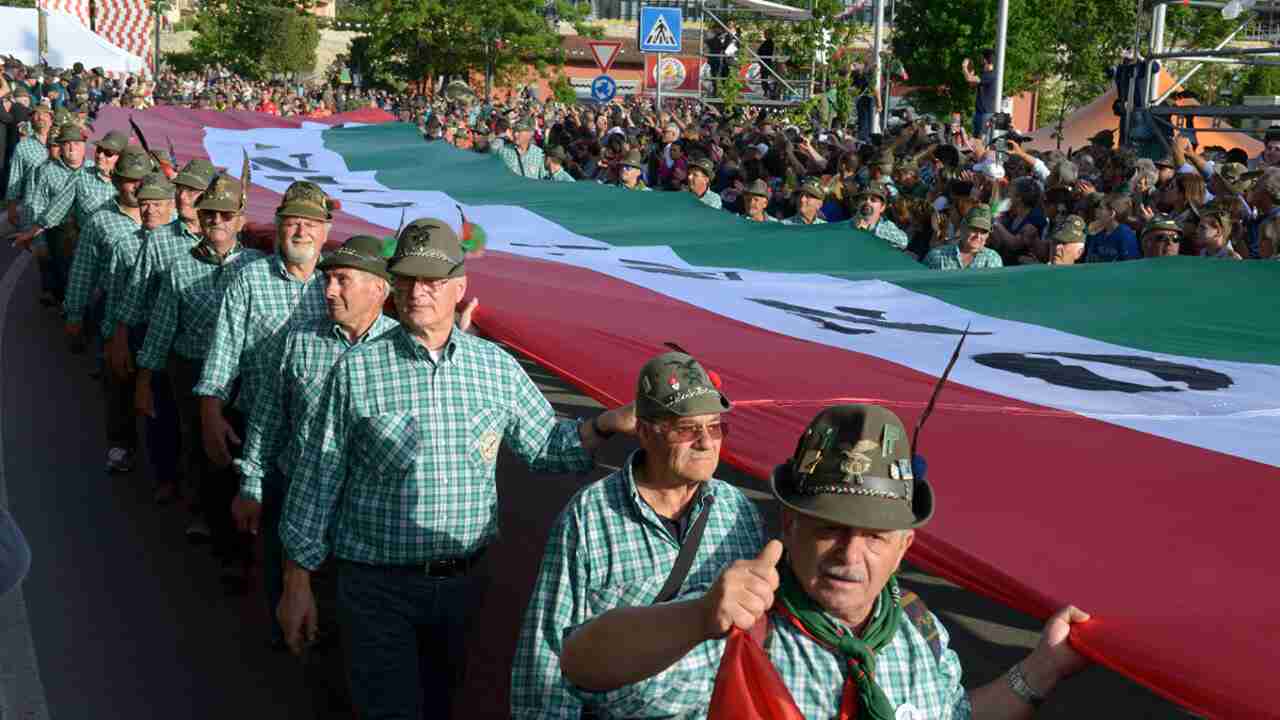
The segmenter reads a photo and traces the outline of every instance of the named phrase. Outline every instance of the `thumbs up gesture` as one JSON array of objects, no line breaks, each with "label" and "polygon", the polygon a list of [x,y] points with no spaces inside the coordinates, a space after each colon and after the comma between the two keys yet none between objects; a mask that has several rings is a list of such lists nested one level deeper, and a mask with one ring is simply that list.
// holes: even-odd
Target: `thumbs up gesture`
[{"label": "thumbs up gesture", "polygon": [[770,608],[780,581],[776,566],[781,558],[783,550],[783,544],[777,539],[769,541],[756,558],[748,560],[739,560],[725,570],[702,600],[705,611],[705,632],[708,639],[724,637],[735,626],[745,631],[750,629]]}]

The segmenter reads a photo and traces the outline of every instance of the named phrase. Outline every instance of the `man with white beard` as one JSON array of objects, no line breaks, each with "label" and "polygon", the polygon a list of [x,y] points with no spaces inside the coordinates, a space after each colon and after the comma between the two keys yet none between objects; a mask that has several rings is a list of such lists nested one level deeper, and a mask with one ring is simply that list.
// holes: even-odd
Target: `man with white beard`
[{"label": "man with white beard", "polygon": [[[192,392],[200,400],[200,422],[205,453],[215,467],[228,467],[241,438],[227,418],[227,410],[236,409],[238,416],[252,408],[261,385],[274,342],[295,328],[327,316],[324,275],[316,267],[330,230],[333,204],[318,185],[300,180],[289,187],[276,213],[276,254],[246,265],[228,287],[221,300],[212,340],[199,379]],[[230,523],[229,506],[237,488],[233,487],[219,507]]]}]

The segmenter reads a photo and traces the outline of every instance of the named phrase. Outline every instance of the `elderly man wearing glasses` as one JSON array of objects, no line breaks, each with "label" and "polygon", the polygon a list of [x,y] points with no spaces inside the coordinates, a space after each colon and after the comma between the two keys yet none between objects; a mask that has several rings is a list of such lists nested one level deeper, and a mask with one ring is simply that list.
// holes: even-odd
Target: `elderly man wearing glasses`
[{"label": "elderly man wearing glasses", "polygon": [[[731,406],[711,374],[685,353],[671,352],[653,358],[641,369],[636,396],[637,436],[640,446],[617,472],[583,489],[571,500],[551,530],[535,588],[524,619],[512,673],[512,717],[517,718],[582,718],[582,706],[562,679],[559,660],[566,631],[616,607],[639,606],[699,595],[709,589],[722,569],[736,561],[756,557],[764,543],[761,518],[751,501],[736,487],[713,478],[728,425],[721,417]],[[680,716],[710,695],[712,672],[706,673],[707,687],[685,688],[646,699],[655,716]],[[720,658],[691,654],[683,664],[717,663]]]}]

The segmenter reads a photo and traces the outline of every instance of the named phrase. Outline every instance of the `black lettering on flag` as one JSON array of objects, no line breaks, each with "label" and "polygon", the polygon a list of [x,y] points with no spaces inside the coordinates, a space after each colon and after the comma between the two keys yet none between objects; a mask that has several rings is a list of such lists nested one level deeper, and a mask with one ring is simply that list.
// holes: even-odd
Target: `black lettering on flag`
[{"label": "black lettering on flag", "polygon": [[751,301],[786,312],[795,316],[817,323],[820,329],[828,330],[847,335],[857,335],[874,334],[875,330],[868,330],[850,327],[833,322],[833,320],[847,321],[848,318],[839,314],[805,307],[779,301],[756,298],[749,298]]},{"label": "black lettering on flag", "polygon": [[1165,381],[1181,383],[1194,390],[1222,390],[1234,384],[1232,378],[1218,371],[1186,364],[1169,362],[1142,356],[1047,352],[1033,354],[1046,357],[1035,357],[1025,353],[986,353],[973,356],[973,360],[981,365],[1041,380],[1057,386],[1090,391],[1109,391],[1130,393],[1155,392],[1182,392],[1182,388],[1169,385],[1149,385],[1108,378],[1082,366],[1065,364],[1054,358],[1058,357],[1107,364],[1147,372]]},{"label": "black lettering on flag", "polygon": [[359,202],[376,208],[385,209],[389,209],[413,207],[414,203],[405,201],[383,203],[381,202],[357,201],[351,201],[354,202]]},{"label": "black lettering on flag", "polygon": [[340,188],[341,192],[345,193],[354,194],[374,192],[385,192],[384,190],[378,189],[354,188]]},{"label": "black lettering on flag", "polygon": [[295,154],[290,154],[289,157],[296,159],[299,165],[304,169],[309,168],[309,159],[312,154],[310,153],[299,153]]},{"label": "black lettering on flag", "polygon": [[[820,319],[874,327],[888,330],[958,336],[964,333],[963,329],[951,328],[934,324],[893,322],[884,319],[885,311],[836,305],[835,312],[806,307],[776,300],[749,297],[751,301],[808,319]],[[969,331],[969,335],[991,335],[991,332]],[[857,334],[866,334],[874,331],[865,331]]]},{"label": "black lettering on flag", "polygon": [[254,157],[250,159],[254,165],[278,172],[293,173],[303,174],[309,172],[306,168],[296,167],[278,159],[269,157]]},{"label": "black lettering on flag", "polygon": [[547,244],[531,243],[511,242],[510,245],[517,247],[541,248],[546,249],[554,248],[561,249],[603,251],[610,249],[604,246],[593,246],[566,244]]},{"label": "black lettering on flag", "polygon": [[279,149],[279,146],[270,145],[254,142],[254,149],[258,151],[277,149]]},{"label": "black lettering on flag", "polygon": [[658,274],[663,274],[693,279],[712,280],[722,280],[741,281],[742,279],[739,273],[730,271],[723,272],[711,271],[699,271],[682,268],[668,264],[626,259],[619,260],[622,264],[631,269]]}]

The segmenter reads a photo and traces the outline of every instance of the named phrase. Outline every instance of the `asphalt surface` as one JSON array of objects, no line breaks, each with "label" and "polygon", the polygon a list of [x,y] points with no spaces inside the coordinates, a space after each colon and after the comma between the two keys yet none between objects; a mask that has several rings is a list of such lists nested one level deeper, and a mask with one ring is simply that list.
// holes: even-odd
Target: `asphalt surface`
[{"label": "asphalt surface", "polygon": [[[72,720],[114,718],[347,718],[334,668],[321,656],[306,665],[267,646],[267,615],[256,588],[246,597],[228,597],[219,579],[219,565],[205,548],[189,546],[182,535],[189,516],[178,506],[157,509],[151,502],[152,482],[144,463],[127,475],[106,475],[100,384],[90,378],[94,359],[69,354],[56,311],[39,306],[36,265],[26,264],[7,276],[14,286],[8,304],[0,281],[0,312],[4,313],[0,350],[0,440],[3,444],[0,492],[33,546],[33,569],[20,590],[0,599],[0,718]],[[468,669],[468,692],[457,718],[505,717],[509,670],[519,626],[550,524],[576,489],[621,464],[631,446],[617,438],[600,455],[601,466],[589,477],[530,474],[505,451],[498,470],[502,537],[485,559],[490,582]],[[992,681],[1028,652],[1037,639],[1039,623],[938,579],[907,568],[903,578],[942,619],[964,664],[966,686]],[[1062,685],[1037,716],[1045,718],[1114,717],[1137,718],[1187,717],[1186,713],[1115,673],[1095,667]],[[541,369],[526,362],[527,369],[562,415],[590,417],[599,407]],[[722,477],[764,496],[762,483],[724,469]],[[0,247],[0,274],[13,268],[18,252]],[[766,516],[777,519],[771,503],[761,500]]]}]

